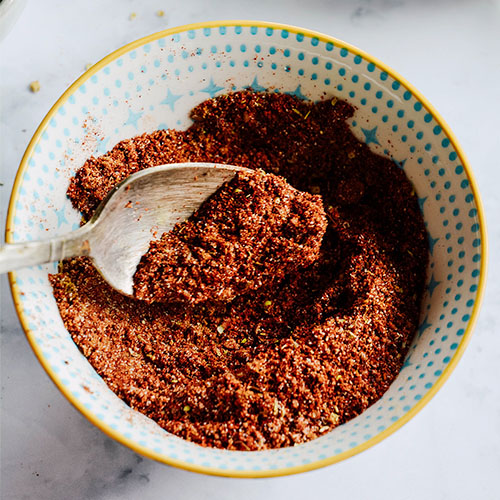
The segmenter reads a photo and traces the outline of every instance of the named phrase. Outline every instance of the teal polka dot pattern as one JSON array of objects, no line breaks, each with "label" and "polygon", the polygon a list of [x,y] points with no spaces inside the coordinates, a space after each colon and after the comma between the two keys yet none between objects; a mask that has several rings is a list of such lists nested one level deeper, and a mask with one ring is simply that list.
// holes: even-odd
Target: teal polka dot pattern
[{"label": "teal polka dot pattern", "polygon": [[120,140],[160,128],[185,128],[190,125],[189,110],[201,101],[230,91],[247,88],[284,92],[312,101],[335,95],[352,103],[357,109],[350,123],[353,133],[378,153],[389,156],[412,180],[427,225],[431,257],[420,325],[400,374],[383,398],[358,417],[314,441],[291,448],[258,452],[234,452],[204,448],[168,434],[151,420],[129,408],[112,393],[75,346],[62,323],[48,281],[48,274],[56,271],[56,264],[35,267],[16,272],[17,297],[33,343],[41,350],[43,358],[57,380],[99,424],[125,443],[132,444],[164,461],[209,468],[216,472],[269,474],[277,470],[285,471],[357,450],[386,430],[396,426],[431,390],[457,354],[464,339],[478,297],[483,250],[478,205],[460,155],[442,125],[412,91],[385,70],[338,41],[320,38],[278,26],[227,26],[190,29],[161,35],[91,69],[51,114],[30,151],[12,206],[12,241],[24,241],[68,232],[78,227],[80,218],[64,194],[71,176],[88,157],[104,154]]}]

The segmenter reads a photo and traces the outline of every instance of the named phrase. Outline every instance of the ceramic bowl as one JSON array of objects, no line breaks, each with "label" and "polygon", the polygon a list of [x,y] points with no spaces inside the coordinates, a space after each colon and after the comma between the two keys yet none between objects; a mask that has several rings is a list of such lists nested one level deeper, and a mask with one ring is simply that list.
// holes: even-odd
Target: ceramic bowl
[{"label": "ceramic bowl", "polygon": [[80,218],[65,195],[69,178],[89,155],[99,155],[112,148],[117,141],[160,128],[186,128],[190,123],[187,112],[204,99],[251,86],[257,90],[286,92],[308,100],[335,95],[352,103],[358,109],[350,122],[353,132],[376,152],[389,156],[408,175],[415,187],[428,230],[431,256],[420,325],[400,374],[383,397],[355,419],[310,442],[289,448],[254,452],[232,451],[204,448],[167,433],[153,421],[129,408],[110,390],[79,351],[61,321],[47,276],[56,270],[56,264],[28,268],[11,274],[12,291],[19,316],[31,345],[42,365],[65,396],[92,422],[110,436],[139,453],[162,462],[195,471],[221,475],[253,477],[291,474],[337,462],[376,444],[408,421],[430,400],[450,374],[467,345],[476,317],[483,289],[485,270],[485,231],[479,195],[468,162],[451,131],[427,100],[410,84],[380,61],[347,43],[325,35],[290,26],[250,21],[226,21],[186,26],[161,32],[132,43],[109,55],[79,78],[59,99],[42,122],[29,145],[18,172],[9,209],[7,239],[11,242],[30,240],[71,231],[79,226]]}]

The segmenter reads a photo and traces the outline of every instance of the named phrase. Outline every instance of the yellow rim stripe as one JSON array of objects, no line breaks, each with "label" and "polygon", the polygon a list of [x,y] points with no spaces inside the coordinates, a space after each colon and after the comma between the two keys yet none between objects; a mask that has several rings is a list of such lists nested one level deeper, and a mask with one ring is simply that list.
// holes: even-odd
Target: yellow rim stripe
[{"label": "yellow rim stripe", "polygon": [[397,421],[380,433],[360,445],[334,456],[307,464],[283,469],[255,471],[226,470],[187,463],[153,451],[124,436],[101,421],[90,411],[66,388],[43,355],[41,349],[35,341],[22,307],[15,272],[9,273],[9,281],[16,310],[28,340],[39,361],[55,384],[64,395],[82,414],[107,435],[135,451],[149,458],[187,470],[213,475],[250,478],[283,476],[312,470],[341,461],[357,454],[380,442],[409,421],[432,399],[453,371],[467,346],[474,328],[484,293],[487,268],[487,239],[484,212],[477,185],[466,157],[455,136],[449,127],[427,99],[413,86],[392,69],[374,57],[352,45],[330,36],[318,32],[284,24],[268,22],[243,20],[228,20],[190,24],[162,31],[142,38],[124,46],[105,57],[76,80],[59,98],[42,121],[30,142],[23,157],[15,179],[9,204],[6,226],[6,242],[12,242],[12,232],[15,204],[19,195],[19,188],[30,157],[34,148],[47,124],[59,108],[78,87],[102,68],[128,51],[164,37],[182,32],[204,28],[231,27],[235,26],[280,29],[296,34],[300,33],[308,37],[315,37],[326,43],[333,43],[336,47],[345,48],[350,52],[361,56],[381,69],[408,89],[424,106],[444,131],[458,155],[467,175],[477,206],[481,238],[481,260],[480,275],[476,299],[467,328],[455,354],[434,384],[422,398],[405,414]]}]

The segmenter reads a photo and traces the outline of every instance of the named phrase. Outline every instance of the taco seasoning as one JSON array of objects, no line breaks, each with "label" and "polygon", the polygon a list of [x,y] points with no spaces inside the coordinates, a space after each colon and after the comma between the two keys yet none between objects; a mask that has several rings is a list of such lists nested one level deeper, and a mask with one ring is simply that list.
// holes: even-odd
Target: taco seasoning
[{"label": "taco seasoning", "polygon": [[257,170],[237,173],[230,182],[225,184],[212,196],[186,221],[181,222],[159,239],[151,242],[149,250],[141,259],[134,277],[134,296],[148,302],[156,302],[197,304],[211,302],[228,302],[253,290],[278,284],[286,275],[307,267],[317,260],[327,223],[321,196],[298,191],[292,187],[281,177]]},{"label": "taco seasoning", "polygon": [[285,94],[242,91],[207,100],[191,110],[192,126],[185,131],[161,130],[120,142],[108,154],[87,160],[71,180],[67,195],[87,219],[113,186],[136,171],[161,164],[194,161],[238,165],[282,176],[296,190],[321,196],[327,226],[318,251],[305,265],[291,264],[278,280],[262,280],[262,286],[236,287],[226,300],[151,303],[123,296],[108,286],[86,257],[62,262],[60,272],[50,277],[61,316],[74,341],[109,387],[131,407],[145,414],[169,432],[204,446],[242,450],[255,450],[290,446],[316,438],[361,413],[383,395],[401,368],[418,323],[428,258],[427,236],[416,195],[403,170],[389,159],[375,154],[353,135],[347,122],[354,112],[353,106],[335,97],[313,104]]}]

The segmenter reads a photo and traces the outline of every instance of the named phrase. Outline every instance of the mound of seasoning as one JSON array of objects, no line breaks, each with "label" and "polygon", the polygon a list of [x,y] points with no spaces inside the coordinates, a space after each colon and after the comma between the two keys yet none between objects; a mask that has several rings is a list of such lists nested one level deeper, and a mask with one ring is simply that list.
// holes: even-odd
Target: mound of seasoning
[{"label": "mound of seasoning", "polygon": [[134,294],[137,298],[151,302],[177,302],[195,304],[210,301],[229,301],[249,291],[279,283],[288,274],[311,265],[318,257],[327,222],[320,196],[299,191],[290,186],[282,177],[256,170],[237,174],[230,182],[225,184],[186,221],[179,223],[158,240],[152,241],[148,252],[142,257],[134,277]]},{"label": "mound of seasoning", "polygon": [[88,218],[109,190],[118,182],[138,170],[170,162],[201,161],[232,164],[281,175],[297,190],[321,195],[328,223],[317,259],[310,266],[290,271],[281,281],[272,281],[227,302],[208,301],[201,304],[149,303],[120,295],[108,286],[85,257],[65,261],[51,280],[62,319],[76,344],[112,390],[130,406],[150,417],[169,432],[205,446],[244,450],[275,448],[306,442],[355,417],[381,397],[398,374],[417,327],[428,258],[427,235],[414,190],[403,170],[388,158],[376,155],[353,135],[347,121],[355,111],[347,102],[333,98],[313,104],[285,94],[244,91],[209,99],[192,110],[193,125],[185,131],[162,130],[120,142],[106,155],[88,160],[71,180],[68,193],[75,207]]}]

